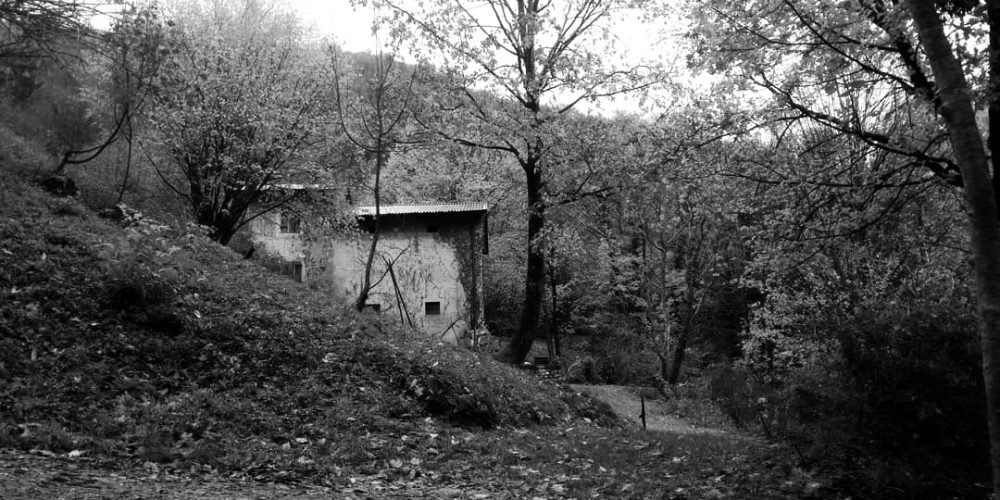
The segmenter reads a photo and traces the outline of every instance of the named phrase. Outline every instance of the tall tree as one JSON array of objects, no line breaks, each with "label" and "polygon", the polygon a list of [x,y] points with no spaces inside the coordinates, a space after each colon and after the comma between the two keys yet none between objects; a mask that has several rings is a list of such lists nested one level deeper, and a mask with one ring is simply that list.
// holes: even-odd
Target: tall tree
[{"label": "tall tree", "polygon": [[[963,179],[966,204],[969,217],[969,230],[975,265],[978,322],[981,339],[991,452],[994,498],[1000,498],[1000,221],[997,214],[997,193],[990,171],[990,163],[978,124],[970,86],[955,48],[946,35],[942,16],[933,0],[908,0],[906,5],[912,17],[928,62],[937,81],[939,104],[937,108],[948,130],[950,141]],[[1000,8],[995,0],[987,3],[990,34],[990,87],[992,95],[1000,81]],[[995,111],[1000,110],[995,96],[990,96],[990,124],[994,124]],[[990,137],[1000,130],[990,129]],[[956,13],[944,12],[949,18]]]},{"label": "tall tree", "polygon": [[[591,287],[600,299],[610,303],[613,320],[641,346],[659,356],[662,380],[672,385],[678,383],[688,348],[703,332],[719,340],[727,334],[733,339],[732,329],[743,309],[730,306],[744,259],[741,234],[735,230],[746,192],[735,180],[713,177],[713,168],[734,143],[721,143],[726,131],[712,123],[720,121],[714,108],[690,95],[665,112],[658,121],[618,119],[605,121],[603,128],[631,134],[630,148],[618,148],[604,161],[616,166],[607,173],[614,176],[616,190],[608,196],[566,207],[575,213],[577,231],[597,236],[604,244],[611,271],[606,283]],[[587,150],[582,144],[574,149]]]},{"label": "tall tree", "polygon": [[413,52],[444,68],[454,79],[446,84],[450,94],[434,113],[443,119],[426,118],[425,124],[444,137],[465,145],[504,152],[515,158],[524,174],[527,206],[527,251],[524,294],[518,330],[497,358],[503,362],[520,363],[526,357],[536,336],[545,288],[545,251],[539,240],[546,225],[546,212],[552,202],[545,195],[546,175],[560,166],[551,157],[552,148],[560,139],[559,131],[568,114],[582,103],[642,89],[654,83],[659,74],[646,65],[615,57],[610,27],[615,17],[636,13],[653,2],[614,0],[575,0],[557,3],[539,0],[490,0],[476,7],[457,0],[406,3],[395,0],[381,0],[375,3],[388,8],[387,20],[398,43],[409,43]]},{"label": "tall tree", "polygon": [[257,0],[214,0],[205,2],[192,1],[179,4],[170,31],[171,57],[162,64],[163,83],[148,117],[156,129],[165,154],[182,179],[179,184],[161,164],[157,169],[168,186],[188,202],[198,223],[212,228],[211,237],[225,245],[241,226],[257,216],[282,206],[291,196],[261,196],[271,185],[292,182],[316,182],[321,172],[309,147],[318,142],[327,110],[325,65],[318,53],[312,55],[304,49],[301,26],[293,14],[276,5]]},{"label": "tall tree", "polygon": [[117,201],[123,198],[131,169],[137,122],[137,117],[141,117],[147,97],[158,90],[159,70],[169,52],[167,36],[169,28],[160,17],[160,8],[154,5],[141,6],[126,6],[118,13],[110,31],[103,34],[101,44],[95,52],[99,62],[91,62],[90,66],[101,72],[95,92],[100,94],[108,111],[100,114],[110,116],[109,126],[98,144],[69,144],[60,151],[62,158],[55,171],[60,174],[69,165],[85,164],[96,159],[108,148],[123,138],[126,143],[126,165]]},{"label": "tall tree", "polygon": [[[978,298],[977,319],[981,340],[995,497],[1000,498],[1000,224],[997,217],[1000,176],[987,151],[1000,153],[1000,103],[994,95],[1000,81],[1000,3],[963,2],[859,0],[839,3],[835,9],[827,3],[790,0],[759,0],[738,5],[720,1],[697,2],[704,15],[693,35],[699,41],[701,62],[720,71],[725,65],[773,94],[786,122],[802,119],[857,139],[874,148],[907,160],[902,168],[930,171],[940,181],[963,188],[968,219],[969,243],[975,262],[975,287]],[[976,107],[990,111],[987,122],[977,121]],[[895,175],[899,169],[874,173],[878,177]],[[931,176],[915,177],[926,182]]]},{"label": "tall tree", "polygon": [[345,77],[346,72],[342,63],[343,57],[335,48],[331,48],[334,92],[339,128],[350,143],[362,152],[372,165],[372,176],[374,180],[372,191],[375,209],[372,227],[372,237],[364,268],[361,287],[354,307],[359,311],[363,310],[372,287],[371,280],[372,267],[376,257],[380,233],[382,194],[382,173],[391,154],[419,142],[419,135],[408,130],[409,120],[412,113],[411,104],[414,99],[413,87],[418,71],[401,67],[392,54],[385,54],[379,51],[373,56],[373,64],[369,71],[362,71],[353,89],[349,87]]}]

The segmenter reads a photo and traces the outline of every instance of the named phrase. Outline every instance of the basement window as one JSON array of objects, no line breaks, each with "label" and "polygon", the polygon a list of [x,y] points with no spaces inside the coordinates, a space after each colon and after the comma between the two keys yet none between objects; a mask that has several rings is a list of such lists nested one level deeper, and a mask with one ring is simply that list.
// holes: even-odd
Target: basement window
[{"label": "basement window", "polygon": [[303,274],[303,266],[302,262],[285,262],[280,264],[279,268],[279,272],[298,282],[302,282]]},{"label": "basement window", "polygon": [[300,228],[301,220],[298,214],[290,211],[283,211],[280,215],[280,232],[285,234],[300,233]]},{"label": "basement window", "polygon": [[425,303],[425,315],[441,315],[440,308],[440,302],[436,301],[429,301]]},{"label": "basement window", "polygon": [[366,303],[363,307],[363,311],[380,312],[381,310],[381,304],[377,303]]}]

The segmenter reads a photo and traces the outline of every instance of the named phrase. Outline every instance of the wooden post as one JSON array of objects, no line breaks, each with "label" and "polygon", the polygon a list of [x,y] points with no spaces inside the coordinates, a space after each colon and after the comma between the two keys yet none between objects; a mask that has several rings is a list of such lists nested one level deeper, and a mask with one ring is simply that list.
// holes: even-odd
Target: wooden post
[{"label": "wooden post", "polygon": [[641,405],[641,410],[640,417],[644,431],[647,429],[646,412],[644,396],[640,395]]}]

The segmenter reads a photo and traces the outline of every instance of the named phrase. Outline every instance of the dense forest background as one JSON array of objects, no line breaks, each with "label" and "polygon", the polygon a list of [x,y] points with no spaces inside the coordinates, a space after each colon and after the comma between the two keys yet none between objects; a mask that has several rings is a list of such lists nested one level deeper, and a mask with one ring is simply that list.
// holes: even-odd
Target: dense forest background
[{"label": "dense forest background", "polygon": [[[870,480],[896,485],[988,481],[989,452],[983,363],[977,327],[974,255],[958,157],[938,113],[942,107],[927,57],[903,5],[871,0],[838,3],[760,0],[739,6],[703,1],[670,11],[685,18],[682,42],[689,52],[685,71],[656,60],[624,63],[601,50],[614,39],[597,27],[629,9],[615,2],[569,2],[565,20],[534,2],[498,2],[499,32],[482,20],[485,44],[462,31],[462,3],[429,2],[424,12],[385,2],[386,26],[401,50],[409,44],[425,48],[404,59],[383,51],[355,55],[316,38],[286,5],[258,0],[185,0],[116,4],[108,29],[93,28],[85,4],[0,0],[0,113],[5,127],[44,146],[60,162],[36,165],[39,178],[71,180],[88,206],[105,209],[121,203],[173,224],[199,224],[214,240],[240,249],[239,227],[262,213],[290,206],[308,212],[314,201],[274,195],[265,186],[281,183],[323,184],[342,189],[323,206],[344,208],[349,201],[389,203],[487,201],[490,206],[486,317],[500,359],[518,364],[532,353],[550,357],[568,381],[658,387],[684,411],[715,411],[739,427],[792,443],[805,463],[837,463]],[[947,33],[968,73],[978,121],[993,123],[992,55],[985,7],[973,2],[938,2]],[[343,217],[327,212],[304,218],[314,236],[348,229]],[[628,97],[642,103],[633,111],[603,111],[602,99]],[[666,7],[639,1],[654,26]],[[517,21],[514,4],[532,13],[534,24]],[[497,62],[496,54],[510,53],[514,63]]]}]

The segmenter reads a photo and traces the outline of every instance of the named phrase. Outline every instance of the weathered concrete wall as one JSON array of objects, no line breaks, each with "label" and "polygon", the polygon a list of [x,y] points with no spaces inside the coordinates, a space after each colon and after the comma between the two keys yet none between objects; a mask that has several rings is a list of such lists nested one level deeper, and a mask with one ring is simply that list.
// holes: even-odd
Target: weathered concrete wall
[{"label": "weathered concrete wall", "polygon": [[[270,255],[277,257],[289,262],[300,262],[304,264],[307,258],[308,252],[306,246],[300,233],[281,233],[280,228],[280,213],[272,212],[263,215],[251,221],[248,225],[254,247],[265,252]],[[303,282],[313,279],[307,266],[303,264],[302,273]]]},{"label": "weathered concrete wall", "polygon": [[[455,214],[421,214],[384,217],[371,276],[373,286],[368,303],[378,305],[382,314],[412,324],[429,335],[456,343],[462,340],[476,342],[472,337],[484,331],[481,326],[483,317],[482,286],[483,213],[459,213]],[[303,262],[304,281],[330,291],[338,301],[352,302],[359,294],[371,239],[371,233],[360,231],[351,235],[304,240],[301,234],[283,234],[278,231],[278,217],[262,218],[251,223],[252,241],[257,248],[287,260]],[[438,314],[428,314],[428,303],[439,303]],[[389,272],[386,260],[392,263],[393,274]]]}]

